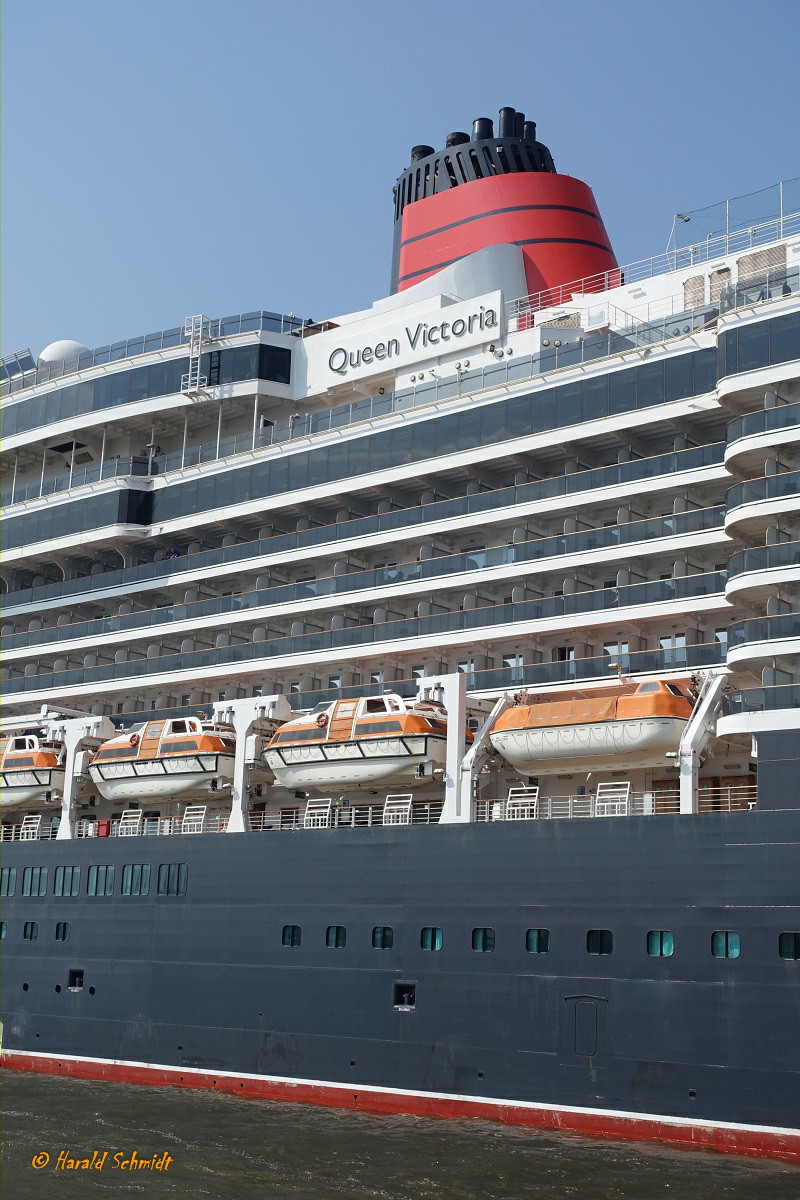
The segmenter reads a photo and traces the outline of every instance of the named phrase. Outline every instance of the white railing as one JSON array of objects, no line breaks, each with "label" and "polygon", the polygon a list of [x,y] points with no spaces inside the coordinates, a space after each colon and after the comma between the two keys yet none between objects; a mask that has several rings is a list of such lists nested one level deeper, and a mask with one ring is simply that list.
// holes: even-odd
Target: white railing
[{"label": "white railing", "polygon": [[[600,817],[612,814],[597,811],[595,796],[576,793],[571,795],[540,797],[524,811],[515,809],[511,818],[507,817],[507,801],[503,799],[486,799],[475,802],[473,815],[476,822],[489,822],[506,820],[547,820]],[[184,828],[184,816],[144,818],[137,833],[122,836],[178,836],[193,833],[225,833],[230,819],[226,813],[208,815],[192,821],[191,828]],[[704,787],[701,782],[699,797],[700,812],[725,811],[745,811],[755,807],[757,800],[756,784]],[[351,804],[343,799],[331,805],[329,829],[383,827],[385,802]],[[627,812],[630,816],[678,814],[681,810],[677,786],[675,790],[631,792]],[[251,832],[294,830],[302,830],[304,826],[304,809],[288,808],[278,811],[248,813],[247,825]],[[77,838],[116,837],[120,835],[120,817],[109,820],[81,820],[76,824]],[[443,802],[412,802],[410,823],[416,825],[439,824]],[[0,825],[0,842],[20,841],[21,823]],[[40,827],[35,840],[54,840],[59,826],[56,821]]]},{"label": "white railing", "polygon": [[518,298],[507,305],[508,318],[520,317],[565,304],[574,297],[599,293],[698,265],[726,255],[744,251],[797,234],[800,230],[800,212],[791,212],[737,231],[708,236],[695,244],[668,250],[661,254],[582,278]]},{"label": "white railing", "polygon": [[[619,811],[610,809],[606,798],[601,796],[599,806],[595,795],[578,793],[564,796],[538,797],[537,815],[528,817],[533,820],[550,819],[600,818],[620,815]],[[704,787],[701,780],[699,795],[699,812],[726,811],[745,811],[755,807],[757,800],[757,784]],[[632,792],[627,797],[627,815],[636,816],[680,814],[680,798],[676,784],[676,789]],[[505,801],[497,799],[488,799],[475,802],[474,819],[479,822],[505,820]]]}]

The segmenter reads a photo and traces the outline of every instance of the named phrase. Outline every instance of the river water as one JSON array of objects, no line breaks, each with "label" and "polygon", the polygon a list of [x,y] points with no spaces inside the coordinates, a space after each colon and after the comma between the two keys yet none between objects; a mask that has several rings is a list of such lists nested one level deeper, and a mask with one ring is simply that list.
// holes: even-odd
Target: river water
[{"label": "river water", "polygon": [[[411,1117],[382,1117],[258,1101],[245,1101],[215,1093],[88,1082],[5,1071],[2,1089],[3,1113],[2,1200],[90,1200],[95,1197],[149,1197],[160,1200],[418,1200],[799,1200],[800,1170],[775,1163],[536,1132],[476,1121],[441,1121]],[[101,1168],[81,1169],[66,1164],[90,1159],[93,1151],[109,1152]],[[132,1160],[162,1163],[162,1169],[131,1167]]]}]

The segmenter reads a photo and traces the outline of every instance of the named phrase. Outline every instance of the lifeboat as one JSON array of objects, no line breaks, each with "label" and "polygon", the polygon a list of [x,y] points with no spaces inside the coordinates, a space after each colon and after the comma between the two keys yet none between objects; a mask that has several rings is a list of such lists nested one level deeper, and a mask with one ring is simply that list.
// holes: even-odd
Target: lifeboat
[{"label": "lifeboat", "polygon": [[53,802],[60,799],[64,785],[65,748],[62,742],[42,738],[38,733],[26,733],[17,735],[12,735],[0,742],[0,805],[4,809],[27,804],[37,804]]},{"label": "lifeboat", "polygon": [[651,681],[635,685],[620,685],[610,695],[607,691],[588,693],[577,698],[519,695],[516,704],[499,717],[490,735],[493,748],[523,776],[591,769],[647,767],[662,762],[665,754],[676,751],[684,728],[692,712],[693,700],[688,690],[670,682]]},{"label": "lifeboat", "polygon": [[196,796],[232,786],[236,742],[233,727],[227,724],[210,722],[199,717],[152,721],[134,726],[103,744],[94,755],[89,765],[90,778],[102,797],[111,801]]},{"label": "lifeboat", "polygon": [[[266,751],[266,759],[278,782],[285,787],[345,791],[384,785],[404,784],[433,775],[434,771],[444,767],[446,755],[447,715],[444,706],[434,701],[406,701],[397,695],[388,692],[382,696],[352,699],[320,704],[309,713],[287,722],[272,736]],[[469,741],[473,734],[465,731]]]}]

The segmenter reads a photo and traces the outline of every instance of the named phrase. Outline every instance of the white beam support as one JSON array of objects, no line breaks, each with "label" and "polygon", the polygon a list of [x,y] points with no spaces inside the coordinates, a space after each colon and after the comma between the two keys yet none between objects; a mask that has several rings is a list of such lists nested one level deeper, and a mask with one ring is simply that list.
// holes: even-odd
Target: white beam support
[{"label": "white beam support", "polygon": [[444,786],[445,797],[440,823],[465,823],[472,820],[471,796],[462,792],[462,765],[465,749],[465,733],[467,712],[466,697],[466,673],[460,672],[449,675],[425,677],[418,681],[420,699],[437,700],[444,704],[447,714],[447,735]]},{"label": "white beam support", "polygon": [[61,799],[61,819],[55,840],[72,840],[75,836],[75,831],[78,789],[86,766],[89,752],[93,752],[105,741],[115,737],[117,730],[107,716],[87,716],[47,721],[49,735],[63,741],[65,748],[65,776],[64,789]]},{"label": "white beam support", "polygon": [[249,797],[249,768],[258,757],[258,737],[270,737],[278,723],[291,719],[292,712],[284,696],[276,695],[267,697],[254,697],[216,703],[213,707],[214,720],[229,722],[234,728],[236,742],[230,812],[227,825],[227,833],[246,832]]},{"label": "white beam support", "polygon": [[720,707],[723,690],[728,678],[727,671],[716,673],[705,673],[698,698],[690,718],[685,727],[679,745],[678,756],[681,814],[699,812],[699,799],[698,778],[701,752],[716,729],[716,717]]}]

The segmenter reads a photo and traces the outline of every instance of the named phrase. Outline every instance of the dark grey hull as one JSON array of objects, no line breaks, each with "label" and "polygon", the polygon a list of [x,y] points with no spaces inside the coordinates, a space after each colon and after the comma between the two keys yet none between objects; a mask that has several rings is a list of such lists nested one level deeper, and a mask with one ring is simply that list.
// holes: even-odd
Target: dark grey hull
[{"label": "dark grey hull", "polygon": [[[800,925],[800,777],[791,734],[762,738],[758,808],[751,812],[627,818],[92,840],[6,845],[2,865],[17,867],[16,896],[3,902],[3,1051],[97,1059],[452,1095],[791,1129],[800,1129],[800,962],[779,957],[779,935]],[[188,865],[186,895],[158,895],[158,867],[168,862]],[[151,864],[149,896],[120,895],[125,863]],[[109,863],[117,868],[113,896],[86,896],[88,866]],[[81,892],[75,897],[53,896],[55,867],[81,865]],[[22,897],[23,867],[48,865],[47,896]],[[739,933],[742,953],[734,959],[712,956],[712,933],[725,930]],[[674,955],[656,958],[647,953],[647,934],[655,929],[674,933]],[[587,953],[587,931],[601,929],[614,935],[611,954]],[[532,954],[525,948],[528,929],[550,930],[550,952]],[[494,930],[494,951],[473,950],[475,929]],[[442,929],[441,950],[422,949],[421,929]],[[392,927],[392,948],[373,948],[373,928]],[[303,930],[299,947],[281,944],[286,925]],[[329,926],[346,929],[345,946],[326,945]],[[57,921],[71,925],[69,941],[54,940]],[[69,990],[70,970],[83,972],[83,988]],[[23,940],[23,925],[38,922],[36,941]]]}]

